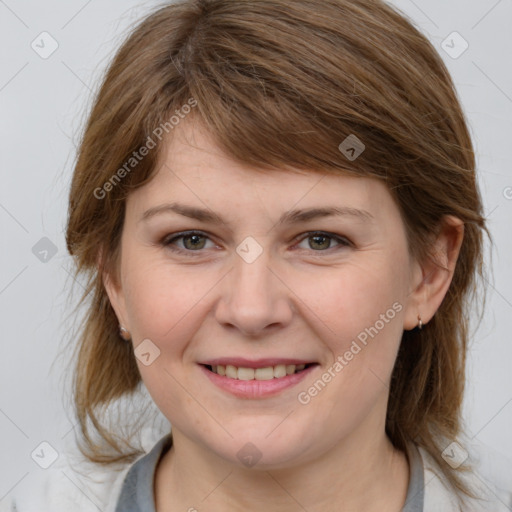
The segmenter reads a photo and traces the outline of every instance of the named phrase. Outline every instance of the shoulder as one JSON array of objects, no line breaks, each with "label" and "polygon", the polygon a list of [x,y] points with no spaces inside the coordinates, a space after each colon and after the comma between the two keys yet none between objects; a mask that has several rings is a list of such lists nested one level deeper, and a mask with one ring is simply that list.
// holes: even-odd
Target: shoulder
[{"label": "shoulder", "polygon": [[[480,457],[482,448],[473,448],[471,452],[474,471],[466,473],[461,473],[461,478],[467,486],[477,497],[473,499],[465,498],[461,503],[458,499],[458,493],[446,480],[440,467],[429,453],[423,447],[418,447],[423,461],[424,471],[424,512],[437,512],[441,510],[445,512],[458,512],[462,510],[469,512],[510,512],[512,504],[512,481],[497,483],[489,465],[483,464]],[[512,471],[512,464],[501,459],[493,463],[508,466]]]},{"label": "shoulder", "polygon": [[150,451],[155,442],[155,433],[142,432],[140,445],[141,453],[131,462],[105,465],[91,462],[83,456],[76,444],[69,445],[59,453],[58,459],[47,469],[38,468],[30,471],[0,502],[0,512],[69,512],[70,510],[82,512],[114,512],[120,495],[123,483],[129,470]]},{"label": "shoulder", "polygon": [[0,512],[67,512],[71,511],[84,512],[115,512],[115,511],[127,473],[158,444],[163,437],[169,434],[170,426],[166,419],[149,423],[138,432],[137,440],[141,453],[131,462],[105,465],[93,463],[83,456],[74,440],[63,448],[57,460],[46,470],[38,468],[31,471],[0,502]]},{"label": "shoulder", "polygon": [[1,503],[0,512],[68,512],[72,510],[83,512],[96,512],[100,510],[107,512],[113,512],[116,498],[119,493],[124,476],[132,464],[119,465],[114,469],[108,466],[105,467],[85,461],[78,462],[62,455],[52,466],[45,470],[30,472]]},{"label": "shoulder", "polygon": [[151,422],[148,412],[148,421],[131,440],[142,453],[131,462],[105,465],[92,463],[81,454],[76,439],[71,439],[63,446],[58,458],[48,469],[33,468],[0,502],[0,512],[67,512],[71,511],[84,512],[114,512],[128,471],[154,447],[155,443],[171,430],[167,419],[158,414]]}]

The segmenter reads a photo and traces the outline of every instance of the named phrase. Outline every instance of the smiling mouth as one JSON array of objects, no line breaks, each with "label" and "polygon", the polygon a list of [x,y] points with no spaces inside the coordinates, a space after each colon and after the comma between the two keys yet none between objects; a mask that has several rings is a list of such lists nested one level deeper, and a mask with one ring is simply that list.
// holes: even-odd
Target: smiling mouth
[{"label": "smiling mouth", "polygon": [[288,365],[283,364],[259,368],[237,367],[230,365],[202,365],[207,369],[213,373],[230,379],[247,381],[254,380],[265,381],[282,378],[291,375],[300,373],[312,366],[316,366],[318,363],[310,363],[297,365],[292,364]]}]

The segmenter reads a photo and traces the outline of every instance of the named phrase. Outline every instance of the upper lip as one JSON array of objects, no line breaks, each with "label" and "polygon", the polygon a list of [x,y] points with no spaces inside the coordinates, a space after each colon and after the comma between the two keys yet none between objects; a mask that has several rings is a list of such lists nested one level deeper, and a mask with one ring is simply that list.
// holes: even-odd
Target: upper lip
[{"label": "upper lip", "polygon": [[311,360],[306,360],[287,358],[267,358],[252,360],[238,357],[236,358],[226,357],[211,359],[201,362],[202,365],[215,366],[221,365],[222,366],[227,366],[229,365],[237,367],[254,368],[261,368],[280,365],[289,365],[314,364],[315,362]]}]

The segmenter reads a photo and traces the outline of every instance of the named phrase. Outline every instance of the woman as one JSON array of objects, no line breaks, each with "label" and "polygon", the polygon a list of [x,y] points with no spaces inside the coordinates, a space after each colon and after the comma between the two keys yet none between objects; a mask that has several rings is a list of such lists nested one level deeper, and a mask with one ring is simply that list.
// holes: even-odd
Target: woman
[{"label": "woman", "polygon": [[[74,397],[82,435],[81,450],[90,463],[79,486],[71,485],[64,468],[51,472],[37,497],[39,510],[175,511],[180,510],[315,510],[399,511],[506,510],[507,495],[498,497],[473,474],[464,445],[461,414],[470,301],[482,269],[483,234],[487,233],[476,177],[472,143],[451,79],[432,45],[397,11],[377,0],[277,1],[186,0],[163,7],[143,21],[123,44],[108,71],[89,118],[79,152],[70,195],[67,244],[80,272],[89,276],[86,316],[78,346]],[[131,437],[108,424],[104,409],[140,390],[142,385],[173,428],[146,453],[131,444]],[[14,498],[18,511],[31,510],[25,495]]]}]

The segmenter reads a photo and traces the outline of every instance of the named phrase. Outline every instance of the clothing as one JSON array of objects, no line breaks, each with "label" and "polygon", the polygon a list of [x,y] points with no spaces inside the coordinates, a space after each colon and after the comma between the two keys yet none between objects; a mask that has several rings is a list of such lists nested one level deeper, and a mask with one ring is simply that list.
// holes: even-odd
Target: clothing
[{"label": "clothing", "polygon": [[[154,447],[150,452],[131,467],[124,480],[115,512],[156,512],[154,505],[153,480],[155,469],[159,459],[172,445],[170,436],[164,436]],[[410,480],[405,505],[401,512],[422,512],[424,500],[424,481],[423,462],[419,450],[412,442],[408,449],[408,456],[410,463]]]},{"label": "clothing", "polygon": [[[169,434],[161,438],[133,463],[114,469],[108,469],[82,460],[80,464],[70,458],[59,457],[58,461],[48,469],[25,478],[11,493],[0,502],[0,512],[99,512],[155,512],[153,486],[155,469],[159,460],[171,446],[171,438]],[[410,443],[406,449],[410,464],[411,473],[406,502],[402,512],[461,512],[456,503],[455,496],[443,482],[439,468],[429,454],[422,448]],[[464,506],[462,512],[510,512],[512,508],[512,492],[490,491],[488,485],[479,478],[472,477],[470,481],[471,488],[480,495],[486,494],[488,503],[473,501]]]},{"label": "clothing", "polygon": [[155,469],[159,460],[168,450],[172,444],[172,440],[169,434],[160,440],[147,455],[138,460],[129,470],[124,480],[116,507],[115,512],[155,512],[153,486]]}]

